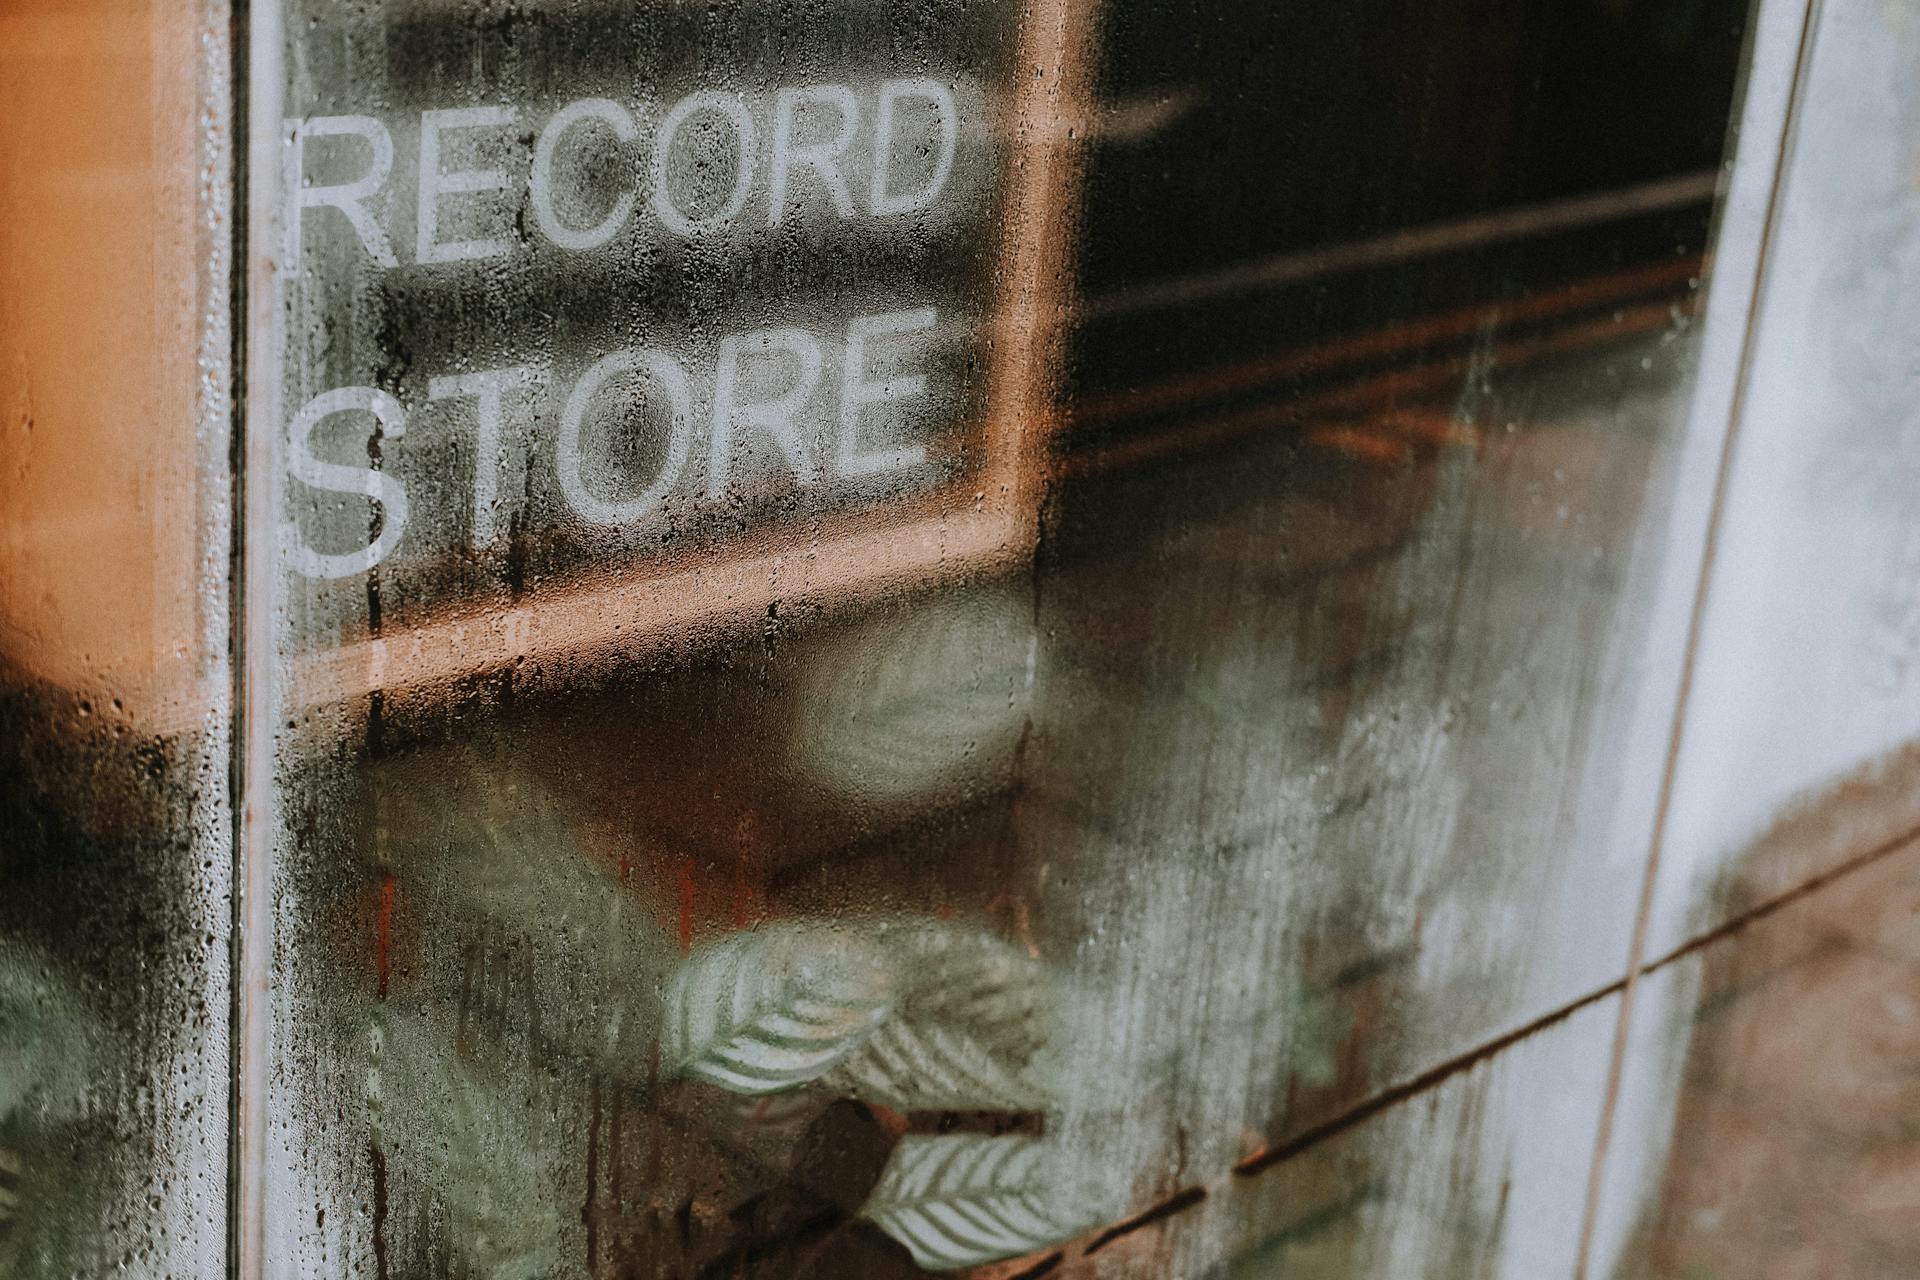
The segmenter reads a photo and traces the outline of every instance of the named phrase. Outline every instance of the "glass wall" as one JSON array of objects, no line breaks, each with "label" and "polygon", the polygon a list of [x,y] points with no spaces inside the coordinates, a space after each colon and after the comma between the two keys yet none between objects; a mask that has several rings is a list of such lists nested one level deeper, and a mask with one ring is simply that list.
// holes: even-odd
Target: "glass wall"
[{"label": "glass wall", "polygon": [[[1398,1084],[1608,986],[1627,963],[1650,797],[1634,751],[1637,716],[1669,714],[1677,663],[1647,636],[1670,541],[1711,220],[1746,24],[1743,4],[1399,6],[1377,12],[1113,3],[664,6],[289,6],[280,35],[275,384],[256,393],[281,438],[269,944],[254,940],[266,982],[264,1257],[292,1268],[406,1274],[912,1274],[1035,1257],[1282,1157],[1291,1142]],[[1467,1188],[1435,1210],[1462,1269],[1505,1254],[1571,1263],[1579,1215],[1537,1256],[1501,1228],[1502,1168],[1470,1157],[1469,1108],[1426,1139]],[[1548,1132],[1499,1114],[1500,1141],[1591,1153],[1605,1084],[1604,1048]],[[1248,1242],[1203,1230],[1169,1259],[1147,1233],[1093,1249],[1091,1267],[1147,1274],[1209,1266]],[[1343,1274],[1392,1274],[1391,1254],[1352,1229]],[[1558,1199],[1580,1204],[1581,1156]]]}]

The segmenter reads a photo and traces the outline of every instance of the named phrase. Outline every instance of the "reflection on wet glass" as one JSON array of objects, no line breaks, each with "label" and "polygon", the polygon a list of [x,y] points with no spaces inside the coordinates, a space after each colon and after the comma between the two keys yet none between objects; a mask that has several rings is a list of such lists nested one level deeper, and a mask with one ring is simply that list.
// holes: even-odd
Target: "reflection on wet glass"
[{"label": "reflection on wet glass", "polygon": [[230,1090],[231,672],[228,659],[232,415],[229,287],[233,258],[228,24],[202,3],[0,6],[0,544],[0,1276],[217,1275],[225,1264]]},{"label": "reflection on wet glass", "polygon": [[[1686,419],[1706,237],[1742,32],[1739,6],[1502,8],[1490,42],[1420,5],[1364,29],[1324,10],[961,3],[824,7],[796,34],[774,6],[542,6],[485,23],[461,9],[409,3],[372,15],[309,5],[288,26],[279,419],[287,424],[274,871],[267,1238],[300,1267],[402,1275],[901,1275],[982,1267],[1199,1274],[1290,1249],[1205,1207],[1374,1095],[1614,980],[1637,895],[1613,854],[1639,837],[1628,744],[1665,678],[1645,650]],[[1398,1274],[1378,1223],[1403,1220],[1469,1273],[1495,1255],[1545,1259],[1498,1211],[1462,1126],[1500,1109],[1469,1086],[1421,1142],[1458,1166],[1445,1196],[1364,1166],[1402,1156],[1381,1138],[1321,1187],[1355,1224],[1339,1274]],[[1573,1130],[1596,1121],[1604,1079],[1588,1071],[1562,1107]],[[1579,1057],[1605,1032],[1597,1012],[1556,1052]],[[1544,1065],[1498,1079],[1526,1096]]]},{"label": "reflection on wet glass", "polygon": [[0,1131],[10,1135],[0,1154],[0,1236],[6,1243],[9,1271],[19,1269],[19,1260],[47,1249],[43,1242],[75,1227],[76,1206],[55,1170],[65,1154],[62,1147],[73,1140],[72,1125],[84,1115],[88,1093],[99,1086],[94,1077],[102,1064],[97,1029],[70,982],[45,953],[34,953],[17,944],[0,951]]},{"label": "reflection on wet glass", "polygon": [[[55,31],[66,18],[0,16],[5,207],[85,207],[0,228],[3,430],[22,456],[0,485],[0,1274],[743,1277],[1573,1275],[1594,1238],[1649,1275],[1764,1265],[1740,1250],[1774,1228],[1808,1268],[1892,1266],[1897,1177],[1862,1187],[1843,1230],[1772,1212],[1806,1188],[1727,1194],[1720,1147],[1785,1148],[1837,1177],[1898,1150],[1900,1091],[1846,1140],[1748,1114],[1771,1066],[1769,966],[1700,943],[1693,895],[1641,891],[1724,422],[1702,333],[1750,6],[1744,0],[1202,5],[1141,0],[255,4],[245,56],[216,48],[233,15],[207,8]],[[1712,926],[1767,905],[1862,814],[1786,815],[1786,784],[1750,794],[1762,843],[1713,848],[1715,759],[1681,767],[1672,859],[1714,892]],[[1910,538],[1865,516],[1832,536],[1861,544],[1865,715],[1806,760],[1900,750]],[[1585,1209],[1588,1181],[1659,1106],[1643,1088],[1690,1035],[1677,1140],[1640,1153],[1658,1191]],[[1900,505],[1848,416],[1841,456],[1773,488],[1730,470],[1734,529],[1783,492],[1824,517],[1852,487]],[[1911,24],[1875,10],[1823,37],[1890,86]],[[1880,421],[1904,385],[1843,331],[1811,345],[1829,363]],[[1901,246],[1902,144],[1879,141],[1866,244]],[[1811,323],[1859,294],[1883,328],[1902,306],[1867,270],[1791,306]],[[1652,936],[1647,984],[1685,1029],[1650,1041],[1622,966]],[[253,164],[233,180],[218,104],[244,66]],[[1847,963],[1871,968],[1904,943],[1845,931]],[[1779,725],[1741,745],[1791,773]],[[1703,659],[1699,689],[1744,669]],[[1904,1026],[1897,1001],[1858,1020]]]}]

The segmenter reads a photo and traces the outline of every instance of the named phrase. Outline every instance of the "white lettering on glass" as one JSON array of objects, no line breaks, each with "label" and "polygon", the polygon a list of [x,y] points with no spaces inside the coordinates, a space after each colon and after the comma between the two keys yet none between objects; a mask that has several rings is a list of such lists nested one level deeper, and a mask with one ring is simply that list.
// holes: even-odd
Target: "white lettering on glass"
[{"label": "white lettering on glass", "polygon": [[387,557],[398,544],[409,514],[404,484],[383,471],[322,461],[312,451],[311,437],[320,424],[336,414],[359,411],[372,413],[384,438],[393,439],[404,435],[406,414],[398,399],[373,387],[353,386],[333,389],[313,398],[296,417],[290,429],[289,471],[293,478],[316,490],[366,497],[382,507],[381,532],[369,546],[347,553],[322,553],[310,547],[295,532],[290,541],[293,566],[310,578],[333,579],[368,571]]},{"label": "white lettering on glass", "polygon": [[869,382],[866,370],[868,340],[930,330],[937,320],[935,308],[925,308],[855,317],[849,325],[843,366],[839,440],[836,465],[840,475],[865,476],[906,469],[920,464],[925,458],[925,445],[902,446],[890,449],[863,449],[859,444],[861,412],[868,406],[898,403],[919,397],[925,390],[925,377],[920,374],[903,374]]},{"label": "white lettering on glass", "polygon": [[[841,219],[892,217],[931,209],[947,191],[955,166],[961,119],[953,85],[929,76],[887,79],[862,92],[840,82],[786,87],[773,94],[768,145],[759,147],[755,111],[739,93],[709,90],[692,93],[671,106],[646,149],[647,204],[660,224],[683,240],[706,235],[735,222],[755,198],[763,151],[767,226],[782,226],[808,189],[820,191]],[[370,205],[394,177],[395,147],[389,126],[366,114],[291,119],[291,230],[299,236],[302,211],[325,207],[343,213],[373,261],[388,269],[399,265],[392,242]],[[636,185],[623,189],[593,225],[575,225],[581,215],[558,184],[556,169],[569,148],[590,147],[595,133],[608,133],[624,148],[642,141],[635,110],[607,98],[584,98],[563,104],[547,117],[534,139],[524,201],[544,239],[568,251],[587,251],[608,244],[633,218],[642,196]],[[450,197],[511,192],[518,178],[499,168],[445,168],[449,136],[512,125],[522,116],[514,105],[425,110],[420,114],[415,172],[415,262],[433,264],[503,257],[523,247],[505,233],[442,241],[439,227]],[[305,174],[307,139],[357,137],[369,151],[366,169],[350,181],[308,186]],[[697,160],[676,178],[673,165],[677,147],[694,146]],[[701,208],[688,207],[697,195],[676,185],[702,187]],[[856,147],[870,121],[870,145]]]},{"label": "white lettering on glass", "polygon": [[474,545],[483,548],[491,546],[497,536],[498,480],[502,463],[501,444],[505,419],[505,397],[510,390],[528,385],[542,376],[539,370],[519,366],[455,375],[437,375],[429,381],[428,398],[432,401],[469,397],[477,398],[474,450],[475,461],[472,533]]},{"label": "white lettering on glass", "polygon": [[[556,466],[561,490],[572,510],[586,522],[604,525],[634,524],[657,508],[678,478],[690,452],[692,411],[691,392],[685,370],[675,358],[657,350],[637,349],[610,353],[588,368],[566,400],[556,447]],[[622,501],[598,496],[589,484],[582,439],[587,415],[603,387],[617,376],[642,371],[653,385],[666,394],[669,422],[667,449],[652,481],[638,496]]]},{"label": "white lettering on glass", "polygon": [[[651,127],[654,109],[594,96],[561,104],[523,134],[501,134],[524,119],[517,105],[479,105],[421,111],[412,166],[396,171],[394,127],[371,116],[343,114],[291,120],[287,228],[297,244],[313,209],[334,209],[376,266],[401,264],[384,218],[395,213],[388,189],[414,184],[412,254],[420,265],[501,259],[530,245],[504,225],[517,204],[545,244],[578,253],[607,247],[642,215],[679,239],[695,239],[739,223],[749,204],[763,199],[769,229],[802,217],[885,219],[927,211],[950,192],[961,128],[957,83],[919,74],[866,84],[816,83],[781,87],[764,98],[711,89],[684,95]],[[585,524],[627,528],[656,516],[679,487],[711,507],[726,501],[750,453],[803,489],[909,471],[927,463],[925,336],[940,320],[933,305],[852,316],[840,335],[789,325],[716,335],[704,368],[683,350],[633,346],[594,359],[556,404],[550,475],[565,510]],[[398,441],[407,429],[405,406],[390,392],[355,385],[322,393],[302,407],[289,426],[289,477],[315,491],[365,498],[376,508],[365,546],[328,553],[293,535],[292,566],[309,577],[339,579],[380,565],[398,546],[409,517],[403,446],[378,467],[323,461],[313,442],[323,423],[338,414],[371,413],[385,437]],[[531,388],[551,373],[532,364],[431,376],[425,390],[429,402],[473,400],[470,542],[479,550],[497,545],[505,523],[504,476],[536,446]],[[684,479],[696,447],[705,458],[704,481]],[[592,178],[610,160],[625,168],[611,184]],[[653,440],[635,474],[633,436]],[[309,139],[340,139],[317,158]],[[311,164],[332,180],[316,184],[306,171]],[[531,148],[524,172],[513,157]]]},{"label": "white lettering on glass", "polygon": [[[821,389],[837,386],[841,399],[836,418],[830,406],[817,410],[839,424],[830,471],[841,479],[858,479],[910,468],[925,461],[925,444],[864,447],[868,415],[881,406],[904,404],[925,395],[926,377],[909,367],[907,353],[875,351],[879,346],[936,328],[935,307],[854,316],[847,324],[839,379],[826,376],[830,347],[816,334],[800,327],[777,327],[721,337],[715,354],[705,501],[719,503],[736,468],[745,432],[756,432],[772,442],[796,483],[807,488],[822,483],[826,469],[813,452],[801,423]],[[554,453],[555,475],[565,504],[580,520],[602,526],[632,526],[656,512],[679,481],[694,446],[694,384],[683,361],[659,349],[617,350],[593,363],[581,374],[563,403]],[[409,515],[405,485],[389,471],[325,462],[314,455],[311,439],[320,424],[337,413],[372,412],[386,438],[397,439],[406,431],[406,412],[394,395],[358,385],[326,392],[307,403],[289,427],[291,477],[317,490],[365,497],[382,506],[381,534],[368,546],[352,552],[322,553],[295,540],[292,563],[306,577],[336,578],[371,569],[395,550]],[[499,486],[509,415],[517,402],[528,413],[523,393],[550,376],[542,367],[518,366],[431,377],[428,400],[475,399],[472,539],[477,548],[493,544],[501,531]],[[589,416],[600,405],[626,422],[666,420],[666,440],[654,474],[637,495],[625,499],[607,495],[621,484],[610,459],[590,456],[586,441]],[[613,382],[646,388],[615,410]],[[879,355],[889,355],[896,371],[876,378],[871,367]]]},{"label": "white lettering on glass", "polygon": [[[782,90],[776,98],[769,182],[769,225],[780,225],[787,207],[790,175],[802,169],[810,169],[824,186],[842,219],[855,216],[852,192],[840,166],[840,158],[853,143],[858,123],[857,103],[853,91],[845,85],[823,84]],[[793,137],[804,106],[828,107],[837,115],[838,127],[829,137],[802,144]]]},{"label": "white lettering on glass", "polygon": [[[390,239],[364,203],[384,186],[394,163],[394,148],[389,130],[379,120],[361,114],[312,118],[294,123],[290,153],[291,184],[295,189],[290,214],[292,243],[299,246],[304,209],[329,207],[342,211],[372,258],[384,268],[398,265]],[[368,143],[371,153],[369,166],[360,177],[342,184],[308,185],[305,174],[305,143],[308,138],[356,136]]]},{"label": "white lettering on glass", "polygon": [[[755,141],[752,118],[739,95],[710,91],[691,95],[677,103],[662,122],[656,138],[652,159],[653,207],[661,222],[679,236],[690,238],[725,225],[740,213],[750,195],[754,164]],[[688,122],[705,113],[716,113],[727,120],[735,135],[735,174],[730,194],[718,210],[695,218],[678,208],[669,189],[671,151],[675,141]]]},{"label": "white lettering on glass", "polygon": [[[819,383],[825,359],[820,342],[811,334],[799,328],[777,328],[722,338],[718,348],[707,491],[709,500],[720,499],[733,470],[735,424],[739,422],[759,429],[775,442],[787,460],[800,484],[810,486],[818,481],[818,468],[803,439],[795,418]],[[745,404],[738,402],[742,356],[756,356],[769,362],[783,355],[792,358],[795,373],[785,391],[773,398]]]},{"label": "white lettering on glass", "polygon": [[560,218],[554,203],[553,168],[560,142],[574,126],[596,121],[608,127],[619,141],[631,144],[638,136],[638,128],[632,116],[617,103],[606,99],[584,99],[568,103],[547,121],[536,142],[530,178],[530,197],[537,223],[543,233],[556,244],[572,250],[591,250],[609,241],[631,216],[635,201],[634,191],[623,192],[600,222],[586,229],[571,228]]},{"label": "white lettering on glass", "polygon": [[443,195],[505,190],[509,182],[504,171],[497,169],[441,170],[442,132],[505,126],[513,122],[516,113],[509,107],[485,106],[423,112],[421,120],[417,198],[417,262],[442,263],[504,256],[512,250],[510,241],[500,238],[476,238],[443,242],[437,240],[439,204]]},{"label": "white lettering on glass", "polygon": [[[869,211],[876,216],[890,216],[927,209],[937,201],[952,172],[958,140],[958,111],[951,88],[926,76],[885,81],[878,87],[874,162],[872,172]],[[938,116],[940,139],[932,170],[918,190],[891,192],[896,102],[916,98],[931,105]]]}]

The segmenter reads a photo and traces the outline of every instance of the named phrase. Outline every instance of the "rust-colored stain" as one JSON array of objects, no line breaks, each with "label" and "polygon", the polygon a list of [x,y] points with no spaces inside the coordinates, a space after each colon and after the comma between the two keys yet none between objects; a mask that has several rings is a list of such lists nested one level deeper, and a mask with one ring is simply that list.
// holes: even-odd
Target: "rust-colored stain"
[{"label": "rust-colored stain", "polygon": [[383,1002],[388,997],[391,966],[392,921],[395,896],[395,877],[390,871],[383,875],[380,885],[376,929],[376,982],[377,998]]}]

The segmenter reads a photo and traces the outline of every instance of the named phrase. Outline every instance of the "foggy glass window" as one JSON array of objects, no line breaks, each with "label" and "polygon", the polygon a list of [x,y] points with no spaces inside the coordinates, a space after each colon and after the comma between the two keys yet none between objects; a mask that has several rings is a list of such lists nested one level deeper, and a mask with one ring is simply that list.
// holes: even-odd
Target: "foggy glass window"
[{"label": "foggy glass window", "polygon": [[[0,17],[0,1275],[635,1277],[1635,1275],[1732,1252],[1685,1209],[1716,1167],[1687,1118],[1730,1129],[1728,1094],[1675,1073],[1738,1058],[1715,1002],[1804,938],[1719,944],[1911,834],[1908,655],[1897,285],[1909,255],[1911,130],[1877,116],[1913,31],[1888,7],[1707,0],[1400,0],[1374,5],[1122,0],[285,0],[20,4]],[[1857,300],[1875,331],[1828,326]]]}]

